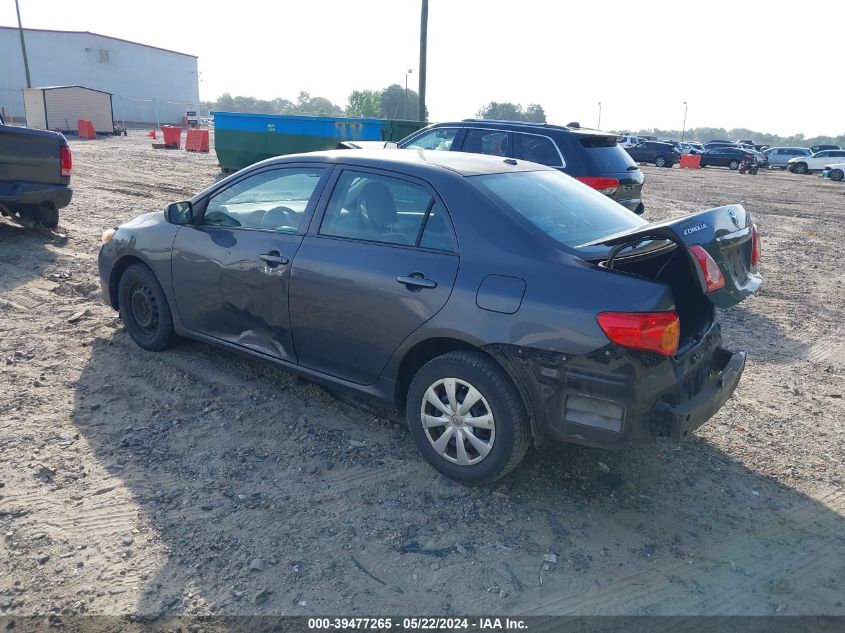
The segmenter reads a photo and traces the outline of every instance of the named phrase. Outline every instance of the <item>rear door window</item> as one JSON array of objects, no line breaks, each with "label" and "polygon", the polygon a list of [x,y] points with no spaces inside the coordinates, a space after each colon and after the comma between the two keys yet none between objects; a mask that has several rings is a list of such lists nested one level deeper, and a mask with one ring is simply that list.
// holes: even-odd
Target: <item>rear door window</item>
[{"label": "rear door window", "polygon": [[560,154],[555,144],[547,137],[536,135],[517,133],[513,133],[514,148],[513,157],[519,159],[525,160],[550,166],[561,167],[565,166]]},{"label": "rear door window", "polygon": [[[591,167],[590,171],[594,173],[608,173],[632,171],[637,167],[630,154],[617,144],[615,137],[599,136],[584,136],[579,139],[581,146],[585,149],[587,165]],[[649,150],[647,143],[636,145],[635,150]]]},{"label": "rear door window", "polygon": [[504,131],[480,129],[468,129],[466,135],[463,146],[462,151],[467,152],[503,156],[509,156],[510,144],[510,133]]},{"label": "rear door window", "polygon": [[451,233],[444,209],[430,190],[418,183],[373,173],[345,170],[339,178],[329,201],[319,233],[328,236],[407,246],[418,246],[453,251]]}]

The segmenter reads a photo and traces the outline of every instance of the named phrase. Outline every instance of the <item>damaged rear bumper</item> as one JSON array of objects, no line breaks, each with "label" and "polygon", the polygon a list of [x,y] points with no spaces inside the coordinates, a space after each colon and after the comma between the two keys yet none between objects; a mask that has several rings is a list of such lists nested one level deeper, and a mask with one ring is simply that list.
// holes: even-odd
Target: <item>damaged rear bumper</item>
[{"label": "damaged rear bumper", "polygon": [[719,325],[714,323],[672,359],[632,351],[612,345],[585,356],[568,356],[540,350],[504,345],[492,345],[484,348],[504,366],[516,383],[526,403],[535,438],[539,440],[546,438],[601,448],[615,449],[652,442],[660,435],[680,440],[702,425],[719,410],[735,390],[745,367],[746,352],[733,352],[722,348]]},{"label": "damaged rear bumper", "polygon": [[741,351],[733,353],[720,347],[716,352],[718,364],[724,363],[724,367],[703,391],[685,402],[674,406],[662,400],[655,405],[653,413],[656,425],[673,440],[680,440],[701,426],[717,412],[729,398],[734,391],[744,370],[747,352]]}]

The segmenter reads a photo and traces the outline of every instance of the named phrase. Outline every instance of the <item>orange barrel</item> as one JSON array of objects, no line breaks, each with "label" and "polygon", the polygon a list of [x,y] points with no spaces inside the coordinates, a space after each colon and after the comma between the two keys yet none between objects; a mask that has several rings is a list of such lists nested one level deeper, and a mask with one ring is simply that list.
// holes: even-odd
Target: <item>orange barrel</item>
[{"label": "orange barrel", "polygon": [[182,127],[168,126],[161,126],[163,138],[165,145],[168,149],[180,149],[181,145],[181,137]]}]

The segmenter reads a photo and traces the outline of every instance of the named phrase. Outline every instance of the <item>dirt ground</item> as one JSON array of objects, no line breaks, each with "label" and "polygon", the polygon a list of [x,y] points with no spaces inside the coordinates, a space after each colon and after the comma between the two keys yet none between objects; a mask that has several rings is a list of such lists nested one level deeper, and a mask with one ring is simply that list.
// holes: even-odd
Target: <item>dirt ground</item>
[{"label": "dirt ground", "polygon": [[[845,186],[810,176],[761,172],[756,178],[714,168],[697,171],[645,167],[647,218],[654,220],[739,201],[749,209],[762,231],[764,287],[757,296],[720,315],[728,347],[748,349],[748,366],[735,397],[690,440],[613,453],[553,443],[531,452],[521,467],[501,484],[479,488],[462,487],[440,477],[420,458],[398,414],[361,408],[277,369],[190,341],[167,353],[146,353],[134,345],[114,312],[100,303],[96,259],[102,230],[209,186],[217,172],[215,156],[156,150],[138,131],[131,137],[72,143],[74,203],[62,213],[59,231],[67,240],[0,223],[0,614],[398,614],[812,614],[845,615],[845,469],[843,230],[845,226]],[[543,556],[551,552],[557,560],[543,570]]]}]

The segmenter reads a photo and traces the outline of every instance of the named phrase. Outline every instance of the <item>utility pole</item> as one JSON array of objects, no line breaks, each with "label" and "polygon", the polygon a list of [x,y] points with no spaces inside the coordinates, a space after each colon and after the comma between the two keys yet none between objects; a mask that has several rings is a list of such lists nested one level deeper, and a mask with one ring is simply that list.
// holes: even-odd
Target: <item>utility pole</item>
[{"label": "utility pole", "polygon": [[409,68],[405,76],[405,92],[404,99],[403,118],[407,121],[409,118],[409,113],[408,90],[408,75],[412,74],[413,70]]},{"label": "utility pole", "polygon": [[19,1],[15,0],[21,46],[26,78],[27,88],[32,88],[31,84],[29,68],[24,36],[19,7]]},{"label": "utility pole", "polygon": [[600,100],[598,103],[598,119],[597,128],[595,129],[600,129],[601,127],[601,119],[602,107],[602,103]]},{"label": "utility pole", "polygon": [[426,73],[427,39],[428,5],[428,0],[422,0],[421,11],[420,38],[419,86],[419,94],[418,121],[425,121],[426,113],[425,101],[426,97]]},{"label": "utility pole", "polygon": [[682,129],[682,135],[681,142],[685,141],[684,140],[685,132],[685,128],[687,116],[687,112],[688,106],[687,101],[684,101],[683,104],[685,106],[685,110]]}]

